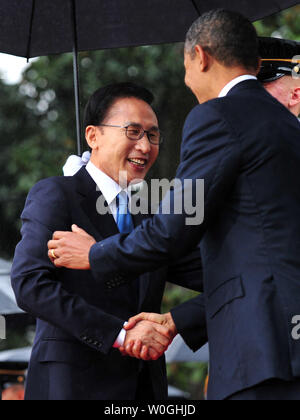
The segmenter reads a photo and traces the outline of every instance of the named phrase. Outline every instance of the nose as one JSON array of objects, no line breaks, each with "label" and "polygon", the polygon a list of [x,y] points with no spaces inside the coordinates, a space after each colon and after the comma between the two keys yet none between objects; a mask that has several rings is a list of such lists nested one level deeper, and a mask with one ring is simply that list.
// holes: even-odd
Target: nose
[{"label": "nose", "polygon": [[143,138],[136,143],[136,150],[140,151],[144,154],[150,153],[151,149],[151,145],[148,139],[147,134],[148,133],[144,133],[144,134]]}]

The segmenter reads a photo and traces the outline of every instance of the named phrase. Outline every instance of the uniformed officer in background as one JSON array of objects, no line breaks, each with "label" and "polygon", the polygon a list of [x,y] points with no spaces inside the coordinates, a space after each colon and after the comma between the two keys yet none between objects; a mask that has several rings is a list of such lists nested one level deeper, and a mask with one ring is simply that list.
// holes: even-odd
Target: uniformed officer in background
[{"label": "uniformed officer in background", "polygon": [[287,108],[297,117],[300,115],[300,42],[274,38],[260,38],[260,55],[262,59],[262,66],[258,77],[268,92],[273,96]]},{"label": "uniformed officer in background", "polygon": [[24,400],[24,396],[25,372],[27,368],[28,362],[24,360],[24,363],[18,362],[17,363],[11,362],[0,362],[0,401],[1,399],[1,392],[2,394],[2,400],[8,400],[12,401]]}]

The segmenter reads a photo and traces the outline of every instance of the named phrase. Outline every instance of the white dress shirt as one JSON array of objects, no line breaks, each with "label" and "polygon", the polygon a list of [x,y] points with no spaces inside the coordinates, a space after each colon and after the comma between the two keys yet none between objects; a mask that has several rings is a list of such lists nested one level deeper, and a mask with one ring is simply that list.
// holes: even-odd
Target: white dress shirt
[{"label": "white dress shirt", "polygon": [[[103,195],[105,199],[116,222],[117,222],[117,210],[116,198],[123,190],[120,185],[102,171],[95,166],[90,160],[85,168],[91,177],[95,182],[97,186]],[[126,335],[126,330],[122,329],[114,344],[113,348],[119,348],[123,346],[125,341]],[[125,190],[128,194],[128,189]],[[128,323],[126,322],[124,326]]]},{"label": "white dress shirt", "polygon": [[226,97],[231,90],[237,85],[247,80],[258,80],[257,77],[256,77],[252,75],[242,75],[244,76],[240,76],[234,79],[223,88],[219,95],[219,98],[224,97]]},{"label": "white dress shirt", "polygon": [[120,185],[115,182],[115,181],[102,171],[95,166],[90,160],[86,167],[87,171],[96,184],[99,189],[103,195],[116,222],[117,220],[117,208],[116,201],[117,196],[121,193],[122,189]]}]

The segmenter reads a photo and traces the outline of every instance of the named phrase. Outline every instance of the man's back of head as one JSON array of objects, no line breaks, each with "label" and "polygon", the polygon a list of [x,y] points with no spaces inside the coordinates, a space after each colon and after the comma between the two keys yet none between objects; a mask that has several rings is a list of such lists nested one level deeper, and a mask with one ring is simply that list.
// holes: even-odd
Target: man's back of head
[{"label": "man's back of head", "polygon": [[258,65],[258,41],[256,32],[254,26],[243,16],[238,13],[229,11],[222,9],[217,9],[204,14],[194,22],[189,31],[186,38],[185,50],[194,56],[196,45],[200,45],[212,56],[226,67],[241,66],[249,70],[256,70]]},{"label": "man's back of head", "polygon": [[247,74],[256,75],[259,67],[258,39],[256,31],[254,27],[248,19],[238,13],[222,9],[217,9],[204,14],[195,21],[188,32],[185,44],[185,57],[187,71],[186,84],[190,87],[197,97],[200,103],[218,96],[218,94],[224,86],[236,77]]}]

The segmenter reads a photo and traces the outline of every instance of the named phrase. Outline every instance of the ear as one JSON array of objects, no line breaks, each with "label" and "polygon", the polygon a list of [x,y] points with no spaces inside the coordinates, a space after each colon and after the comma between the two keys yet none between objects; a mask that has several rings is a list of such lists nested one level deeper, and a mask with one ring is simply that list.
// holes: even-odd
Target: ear
[{"label": "ear", "polygon": [[263,59],[259,58],[258,65],[256,73],[256,75],[258,75],[261,69],[262,64],[262,60]]},{"label": "ear", "polygon": [[289,102],[289,106],[292,107],[296,106],[300,104],[300,87],[297,87],[293,89],[290,101]]},{"label": "ear", "polygon": [[195,48],[196,57],[197,57],[200,68],[201,71],[204,72],[208,69],[210,61],[210,57],[208,53],[199,45],[196,45]]},{"label": "ear", "polygon": [[85,137],[86,135],[86,140],[89,146],[92,150],[96,149],[97,145],[97,136],[96,127],[94,126],[89,126],[86,128]]}]

